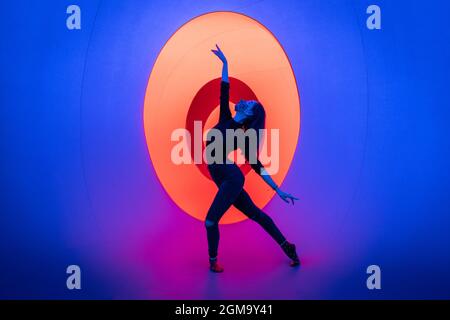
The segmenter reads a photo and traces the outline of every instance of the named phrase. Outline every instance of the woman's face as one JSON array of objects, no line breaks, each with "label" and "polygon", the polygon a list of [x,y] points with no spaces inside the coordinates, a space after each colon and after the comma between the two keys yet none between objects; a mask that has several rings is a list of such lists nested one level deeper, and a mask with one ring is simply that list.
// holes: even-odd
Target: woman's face
[{"label": "woman's face", "polygon": [[254,115],[254,111],[253,110],[254,106],[257,102],[258,101],[250,100],[245,100],[241,99],[235,106],[236,115],[240,118],[242,119],[246,119]]}]

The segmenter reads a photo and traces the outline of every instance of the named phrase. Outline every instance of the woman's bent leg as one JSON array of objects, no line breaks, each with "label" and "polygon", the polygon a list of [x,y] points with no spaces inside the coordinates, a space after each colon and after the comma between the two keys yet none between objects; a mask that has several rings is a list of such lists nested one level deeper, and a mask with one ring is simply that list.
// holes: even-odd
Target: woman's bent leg
[{"label": "woman's bent leg", "polygon": [[210,258],[215,259],[217,255],[219,240],[220,237],[218,224],[222,217],[235,201],[237,197],[241,192],[244,184],[244,178],[238,167],[235,168],[240,171],[238,172],[230,169],[227,173],[222,181],[219,185],[219,189],[210,207],[205,220],[205,226],[207,231],[208,249]]}]

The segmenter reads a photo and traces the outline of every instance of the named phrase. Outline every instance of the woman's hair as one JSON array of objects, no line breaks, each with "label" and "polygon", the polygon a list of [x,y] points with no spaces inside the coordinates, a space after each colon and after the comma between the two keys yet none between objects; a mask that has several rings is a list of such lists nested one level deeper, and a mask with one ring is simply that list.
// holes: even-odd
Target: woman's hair
[{"label": "woman's hair", "polygon": [[[265,110],[261,103],[257,102],[253,107],[253,116],[249,117],[244,123],[244,127],[246,130],[251,128],[255,130],[256,131],[257,139],[257,146],[256,150],[260,151],[259,150],[262,141],[258,141],[260,140],[260,130],[265,128]],[[261,137],[264,139],[264,138],[263,134]]]}]

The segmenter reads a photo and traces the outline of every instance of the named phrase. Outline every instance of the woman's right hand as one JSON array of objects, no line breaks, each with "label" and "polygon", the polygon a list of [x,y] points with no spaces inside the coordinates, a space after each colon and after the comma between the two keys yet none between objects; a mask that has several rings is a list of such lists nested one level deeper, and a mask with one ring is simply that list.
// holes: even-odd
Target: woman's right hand
[{"label": "woman's right hand", "polygon": [[283,191],[277,187],[276,190],[277,194],[279,195],[281,199],[287,203],[290,203],[289,200],[291,201],[292,205],[294,205],[294,200],[299,200],[299,199],[290,194]]},{"label": "woman's right hand", "polygon": [[217,44],[216,45],[217,50],[212,49],[211,51],[225,64],[227,64],[227,60],[224,54],[221,50]]}]

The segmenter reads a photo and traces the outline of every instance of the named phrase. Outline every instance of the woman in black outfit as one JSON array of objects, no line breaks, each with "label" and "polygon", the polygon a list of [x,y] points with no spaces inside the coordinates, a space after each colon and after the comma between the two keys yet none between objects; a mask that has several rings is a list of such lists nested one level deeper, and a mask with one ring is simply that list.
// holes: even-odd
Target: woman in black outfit
[{"label": "woman in black outfit", "polygon": [[[262,226],[279,245],[291,260],[290,266],[298,266],[300,262],[296,252],[296,248],[294,244],[289,243],[274,223],[272,219],[254,204],[248,194],[243,188],[245,178],[238,166],[233,162],[226,161],[229,152],[236,149],[236,141],[232,150],[227,150],[226,143],[222,143],[224,148],[222,155],[221,163],[216,163],[208,160],[208,169],[213,180],[219,189],[206,216],[205,224],[207,232],[210,268],[214,272],[223,272],[223,267],[217,262],[217,253],[219,241],[219,220],[232,205]],[[226,137],[226,130],[246,129],[254,129],[257,133],[264,128],[265,118],[265,112],[263,107],[259,102],[241,100],[235,105],[236,116],[232,117],[229,106],[229,84],[227,59],[220,49],[216,44],[217,50],[211,50],[223,63],[220,99],[220,117],[219,122],[214,128],[222,133],[222,137]],[[273,188],[282,199],[288,203],[298,199],[291,195],[282,191],[276,184],[267,172],[257,157],[257,150],[259,150],[259,138],[257,138],[257,145],[253,150],[256,154],[250,154],[250,146],[246,143],[244,150],[244,155],[254,171],[261,176],[266,183]],[[207,146],[215,140],[211,139],[207,142]],[[257,161],[248,161],[254,159]]]}]

